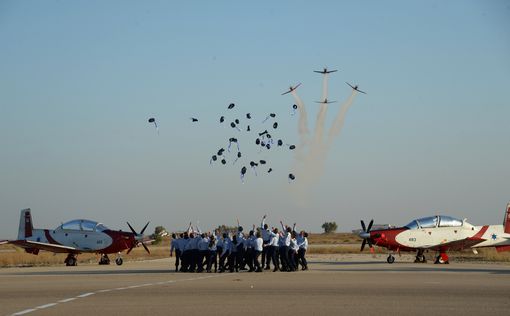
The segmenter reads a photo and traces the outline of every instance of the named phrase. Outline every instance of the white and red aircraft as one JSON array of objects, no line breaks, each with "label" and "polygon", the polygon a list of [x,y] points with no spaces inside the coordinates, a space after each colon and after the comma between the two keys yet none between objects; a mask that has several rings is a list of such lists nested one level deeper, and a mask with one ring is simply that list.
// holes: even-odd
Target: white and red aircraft
[{"label": "white and red aircraft", "polygon": [[[471,248],[476,255],[476,248],[487,247],[495,247],[498,252],[505,251],[510,251],[510,203],[508,203],[506,209],[503,225],[491,225],[475,226],[467,222],[466,219],[461,220],[448,216],[437,215],[414,220],[402,227],[377,230],[371,230],[373,219],[369,224],[367,229],[365,223],[361,220],[362,231],[358,234],[363,240],[361,247],[362,252],[367,242],[372,253],[373,251],[373,245],[375,245],[386,248],[390,251],[405,251],[409,252],[416,251],[417,253],[415,262],[426,262],[424,251],[429,249],[440,253],[435,260],[435,264],[449,264],[449,259],[447,255],[447,251],[457,251]],[[391,252],[387,258],[387,263],[393,263],[395,259]]]},{"label": "white and red aircraft", "polygon": [[0,241],[0,245],[8,243],[24,248],[27,253],[31,253],[36,255],[42,250],[58,253],[67,253],[68,255],[64,262],[69,266],[76,266],[77,262],[76,258],[78,254],[85,253],[97,253],[102,255],[99,264],[110,264],[108,254],[117,253],[118,255],[115,261],[117,265],[122,265],[123,261],[120,252],[124,250],[128,249],[127,254],[135,247],[141,244],[149,254],[151,253],[143,241],[147,241],[143,234],[149,223],[148,222],[138,235],[129,223],[127,223],[132,232],[127,232],[111,230],[102,224],[94,221],[82,219],[73,220],[62,224],[55,229],[34,229],[30,209],[24,209],[21,212],[18,236],[18,240],[12,240]]}]

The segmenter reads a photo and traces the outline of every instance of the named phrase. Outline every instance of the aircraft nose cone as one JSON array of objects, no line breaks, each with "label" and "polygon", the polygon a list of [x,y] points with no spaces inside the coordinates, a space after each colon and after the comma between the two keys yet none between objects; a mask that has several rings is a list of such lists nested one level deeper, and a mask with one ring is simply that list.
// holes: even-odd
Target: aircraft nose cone
[{"label": "aircraft nose cone", "polygon": [[365,232],[361,232],[359,235],[359,238],[360,236],[363,240],[364,239],[370,238],[370,233]]}]

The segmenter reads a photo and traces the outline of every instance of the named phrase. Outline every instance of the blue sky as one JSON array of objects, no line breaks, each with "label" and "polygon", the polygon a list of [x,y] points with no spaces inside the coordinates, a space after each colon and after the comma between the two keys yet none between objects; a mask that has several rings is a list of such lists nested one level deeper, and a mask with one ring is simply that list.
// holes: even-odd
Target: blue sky
[{"label": "blue sky", "polygon": [[[236,1],[151,2],[127,1],[1,1],[0,6],[0,204],[2,215],[0,238],[13,238],[16,234],[20,208],[32,207],[36,227],[50,227],[74,218],[96,219],[113,228],[126,229],[125,220],[140,227],[148,220],[174,230],[198,220],[205,230],[221,224],[233,224],[237,216],[244,225],[256,223],[265,212],[274,225],[281,219],[316,232],[324,221],[336,221],[342,231],[358,228],[360,218],[381,223],[404,224],[413,218],[438,213],[467,218],[474,224],[500,223],[505,205],[510,199],[510,132],[508,127],[510,74],[510,4],[505,1],[430,1],[426,2],[390,1],[294,1],[243,3]],[[305,205],[298,203],[286,178],[295,161],[292,153],[279,153],[266,157],[276,166],[272,177],[251,177],[241,185],[237,167],[221,168],[209,166],[209,157],[231,134],[216,123],[230,102],[236,102],[239,113],[251,112],[260,117],[270,112],[278,113],[281,136],[297,143],[297,118],[290,116],[291,96],[279,96],[291,83],[303,82],[298,92],[306,105],[312,131],[321,91],[322,78],[311,71],[325,66],[341,69],[329,78],[329,98],[343,102],[351,92],[344,81],[357,82],[368,94],[358,96],[348,113],[342,134],[336,141],[326,161],[326,173],[309,190]],[[154,115],[161,125],[159,138],[146,120]],[[327,121],[329,125],[339,107],[331,106]],[[190,124],[189,116],[198,116],[199,124]]]}]

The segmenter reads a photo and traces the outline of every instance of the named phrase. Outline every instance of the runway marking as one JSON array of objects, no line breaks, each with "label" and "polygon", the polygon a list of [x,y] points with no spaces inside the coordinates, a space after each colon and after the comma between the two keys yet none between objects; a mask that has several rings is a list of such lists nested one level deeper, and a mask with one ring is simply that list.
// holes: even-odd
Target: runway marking
[{"label": "runway marking", "polygon": [[65,303],[78,299],[75,297],[71,297],[73,298],[69,298],[58,301],[60,303]]},{"label": "runway marking", "polygon": [[132,285],[127,287],[122,287],[110,289],[106,289],[98,290],[94,292],[89,292],[78,295],[74,297],[70,298],[63,299],[53,303],[50,303],[38,306],[34,308],[24,310],[11,314],[11,316],[15,316],[27,314],[38,310],[52,307],[56,306],[60,303],[67,303],[75,300],[80,298],[84,298],[95,294],[104,293],[117,290],[119,291],[124,290],[143,287],[175,283],[179,282],[199,280],[218,277],[230,275],[228,274],[221,274],[219,275],[214,275],[192,278],[177,280],[170,280],[153,283],[148,283],[136,285]]},{"label": "runway marking", "polygon": [[96,294],[93,292],[88,292],[90,293],[86,293],[76,296],[78,298],[83,298],[88,296]]},{"label": "runway marking", "polygon": [[50,303],[48,304],[47,304],[36,307],[36,309],[43,309],[57,305],[59,303]]},{"label": "runway marking", "polygon": [[25,310],[12,314],[13,316],[16,315],[23,315],[34,311],[37,309],[29,309]]}]

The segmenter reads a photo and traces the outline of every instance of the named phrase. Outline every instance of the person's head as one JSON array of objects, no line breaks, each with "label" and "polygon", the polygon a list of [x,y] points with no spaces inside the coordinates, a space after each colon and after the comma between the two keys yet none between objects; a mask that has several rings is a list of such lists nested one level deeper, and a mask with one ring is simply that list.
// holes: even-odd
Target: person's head
[{"label": "person's head", "polygon": [[278,228],[275,227],[273,230],[273,233],[278,234]]},{"label": "person's head", "polygon": [[292,231],[291,236],[292,238],[296,238],[297,235],[295,231]]},{"label": "person's head", "polygon": [[185,234],[184,232],[184,237],[185,239],[189,239],[189,236],[187,232]]},{"label": "person's head", "polygon": [[239,232],[242,232],[243,231],[243,227],[241,226],[239,226],[238,229]]},{"label": "person's head", "polygon": [[261,233],[258,231],[257,230],[256,237],[259,238],[261,237]]},{"label": "person's head", "polygon": [[173,238],[171,239],[176,239],[177,238],[175,233],[172,233],[171,237]]},{"label": "person's head", "polygon": [[215,240],[216,238],[213,234],[210,238],[211,240]]},{"label": "person's head", "polygon": [[292,232],[292,228],[287,226],[286,230],[288,233]]},{"label": "person's head", "polygon": [[196,237],[195,236],[194,233],[190,233],[189,237],[192,238]]},{"label": "person's head", "polygon": [[254,231],[252,229],[249,233],[249,236],[253,236],[254,235]]},{"label": "person's head", "polygon": [[237,244],[237,237],[235,234],[232,239],[232,242],[235,244]]},{"label": "person's head", "polygon": [[184,238],[184,233],[182,233],[178,236],[181,238]]},{"label": "person's head", "polygon": [[223,238],[225,239],[228,238],[228,235],[225,231],[223,234]]},{"label": "person's head", "polygon": [[266,231],[268,229],[268,225],[266,224],[265,223],[263,227]]},{"label": "person's head", "polygon": [[305,231],[301,231],[300,234],[300,236],[304,237],[305,233]]},{"label": "person's head", "polygon": [[205,238],[206,236],[205,232],[204,234],[203,232],[201,235],[201,238]]},{"label": "person's head", "polygon": [[304,237],[308,238],[306,237],[308,237],[308,233],[306,232],[304,232]]}]

